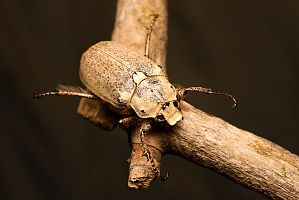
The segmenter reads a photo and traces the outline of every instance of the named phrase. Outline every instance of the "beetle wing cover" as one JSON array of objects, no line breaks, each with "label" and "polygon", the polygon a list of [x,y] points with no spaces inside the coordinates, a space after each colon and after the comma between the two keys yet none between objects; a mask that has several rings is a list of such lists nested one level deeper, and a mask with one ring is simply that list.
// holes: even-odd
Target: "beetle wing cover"
[{"label": "beetle wing cover", "polygon": [[138,71],[143,72],[146,76],[161,75],[167,76],[165,75],[167,74],[163,71],[164,69],[156,63],[143,55],[129,49],[121,45],[116,42],[110,41],[103,41],[96,44],[108,54],[112,57],[115,58],[121,62],[129,68],[134,72]]},{"label": "beetle wing cover", "polygon": [[[82,55],[80,67],[80,78],[83,83],[89,90],[102,99],[107,102],[111,104],[115,107],[121,109],[128,107],[128,102],[133,93],[136,86],[132,78],[132,72],[121,62],[115,58],[109,56],[101,46],[95,45],[90,48]],[[119,100],[120,94],[127,94],[121,97],[127,97],[127,99]]]},{"label": "beetle wing cover", "polygon": [[131,97],[132,97],[136,87],[133,78],[133,74],[138,71],[143,72],[146,76],[159,75],[163,74],[162,69],[155,63],[149,59],[130,50],[122,46],[115,42],[109,41],[104,41],[96,44],[89,48],[82,56],[80,66],[80,78],[84,85],[93,93],[107,102],[108,102],[118,109],[129,109]]}]

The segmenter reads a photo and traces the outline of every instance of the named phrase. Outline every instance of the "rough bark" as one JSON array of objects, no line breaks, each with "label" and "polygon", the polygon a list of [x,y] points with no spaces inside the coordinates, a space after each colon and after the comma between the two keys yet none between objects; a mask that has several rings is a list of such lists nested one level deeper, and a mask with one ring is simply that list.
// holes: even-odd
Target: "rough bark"
[{"label": "rough bark", "polygon": [[[161,155],[167,153],[175,154],[200,165],[211,169],[246,187],[257,191],[273,199],[299,199],[299,160],[298,156],[267,140],[257,136],[249,132],[239,129],[220,119],[203,112],[193,107],[185,102],[181,102],[181,107],[184,118],[173,127],[168,127],[164,128],[158,127],[152,128],[145,136],[145,142],[152,155],[155,164],[158,170],[160,165]],[[167,0],[142,0],[138,1],[118,0],[116,19],[112,39],[127,47],[132,49],[144,55],[144,49],[146,33],[145,27],[150,23],[152,13],[160,15],[155,25],[151,41],[150,58],[165,67],[166,54],[167,32]],[[148,120],[140,121],[132,128],[130,133],[132,144],[132,153],[130,161],[130,171],[128,185],[133,188],[148,187],[151,181],[155,180],[155,174],[152,169],[152,165],[143,154],[140,144],[139,131],[142,123],[148,123]],[[103,114],[100,110],[90,106],[86,100],[82,100],[78,109],[79,113],[94,122],[107,116],[107,113]],[[112,128],[107,124],[106,127]]]}]

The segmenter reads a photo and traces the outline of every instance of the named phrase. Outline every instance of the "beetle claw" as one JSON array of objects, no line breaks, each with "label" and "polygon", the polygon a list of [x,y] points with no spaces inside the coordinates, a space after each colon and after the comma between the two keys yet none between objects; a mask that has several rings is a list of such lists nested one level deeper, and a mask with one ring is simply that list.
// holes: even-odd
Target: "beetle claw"
[{"label": "beetle claw", "polygon": [[118,121],[118,123],[122,129],[123,128],[127,130],[131,128],[129,127],[131,127],[136,123],[137,117],[125,117],[127,118],[123,118]]}]

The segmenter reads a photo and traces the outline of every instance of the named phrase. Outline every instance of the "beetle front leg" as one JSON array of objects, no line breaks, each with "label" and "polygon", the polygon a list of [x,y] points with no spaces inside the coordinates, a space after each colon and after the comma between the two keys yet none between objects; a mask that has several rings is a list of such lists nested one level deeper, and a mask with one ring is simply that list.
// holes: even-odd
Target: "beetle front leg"
[{"label": "beetle front leg", "polygon": [[147,147],[147,144],[145,142],[145,133],[149,131],[152,127],[151,123],[143,123],[141,127],[140,128],[140,135],[141,147],[143,151],[143,156],[145,156],[149,162],[150,162],[155,175],[156,178],[157,176],[160,180],[164,181],[168,179],[168,174],[167,172],[166,176],[161,176],[158,169],[157,168],[153,158],[150,152]]},{"label": "beetle front leg", "polygon": [[151,155],[151,154],[147,148],[147,146],[144,140],[145,140],[145,133],[149,131],[152,127],[150,123],[143,123],[140,129],[140,135],[141,147],[143,151],[143,157],[144,155],[151,164],[156,177],[160,176],[159,175],[159,172],[157,168]]},{"label": "beetle front leg", "polygon": [[232,108],[236,107],[237,105],[237,101],[234,97],[234,96],[229,93],[225,92],[221,92],[215,91],[210,88],[198,87],[190,87],[186,88],[178,89],[177,93],[178,95],[178,100],[183,100],[187,93],[187,91],[191,91],[203,93],[208,94],[218,95],[222,95],[227,97],[231,99],[233,101],[233,105]]},{"label": "beetle front leg", "polygon": [[[155,177],[159,177],[162,180],[166,180],[168,176],[168,173],[166,177],[163,177],[158,174],[160,174],[158,169],[153,158],[151,153],[148,149],[147,145],[145,141],[145,135],[152,127],[152,121],[148,120],[144,120],[134,116],[135,117],[127,117],[120,120],[119,119],[119,124],[121,128],[125,129],[127,131],[131,131],[133,127],[138,127],[139,136],[140,142],[140,146],[142,150],[142,156],[145,156],[147,160],[151,164]],[[139,127],[140,123],[142,125]]]}]

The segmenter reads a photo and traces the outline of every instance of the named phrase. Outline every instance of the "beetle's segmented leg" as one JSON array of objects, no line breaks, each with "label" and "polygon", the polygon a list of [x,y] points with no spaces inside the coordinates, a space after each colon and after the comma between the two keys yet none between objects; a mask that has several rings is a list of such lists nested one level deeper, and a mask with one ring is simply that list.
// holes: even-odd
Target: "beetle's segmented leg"
[{"label": "beetle's segmented leg", "polygon": [[134,117],[125,117],[127,118],[123,118],[118,121],[119,125],[123,128],[127,130],[136,123],[136,121],[140,118]]},{"label": "beetle's segmented leg", "polygon": [[151,35],[155,22],[157,19],[159,15],[157,14],[153,14],[153,16],[152,14],[153,18],[149,27],[147,27],[146,43],[145,44],[145,52],[144,56],[148,58],[149,58],[149,53],[150,43]]},{"label": "beetle's segmented leg", "polygon": [[146,132],[151,128],[150,124],[145,123],[144,125],[143,123],[140,129],[140,133],[141,147],[143,151],[143,156],[146,156],[147,160],[151,163],[155,176],[155,177],[159,177],[159,179],[163,181],[167,180],[169,176],[168,173],[167,173],[165,177],[163,176],[159,176],[159,172],[155,164],[150,152],[147,148],[147,146],[144,140],[145,136],[145,132]]},{"label": "beetle's segmented leg", "polygon": [[225,96],[229,98],[233,101],[233,105],[232,108],[236,107],[237,105],[237,101],[230,93],[224,92],[213,91],[211,88],[197,87],[191,87],[182,89],[178,92],[179,96],[182,96],[186,95],[187,90],[188,91],[192,91],[208,94],[221,95]]},{"label": "beetle's segmented leg", "polygon": [[156,167],[153,159],[151,155],[151,154],[147,148],[147,146],[144,140],[145,136],[144,137],[145,132],[149,130],[151,128],[149,124],[145,123],[146,124],[142,124],[140,131],[141,149],[142,147],[143,152],[143,156],[145,156],[146,157],[148,161],[150,161],[151,164],[156,177],[159,175],[158,169]]},{"label": "beetle's segmented leg", "polygon": [[39,92],[35,92],[33,96],[35,98],[41,98],[45,96],[57,95],[58,96],[75,96],[87,98],[92,99],[97,99],[98,97],[93,94],[91,94],[79,87],[69,86],[62,85],[58,85],[55,91]]}]

